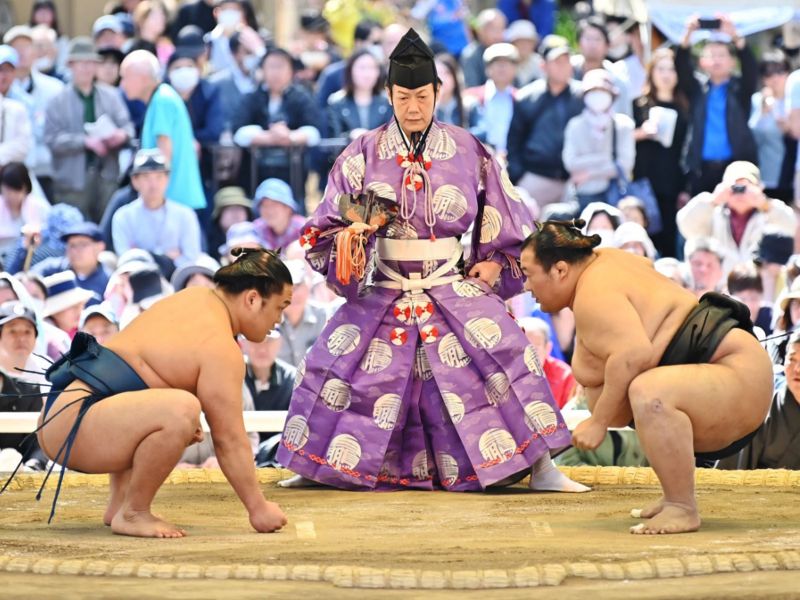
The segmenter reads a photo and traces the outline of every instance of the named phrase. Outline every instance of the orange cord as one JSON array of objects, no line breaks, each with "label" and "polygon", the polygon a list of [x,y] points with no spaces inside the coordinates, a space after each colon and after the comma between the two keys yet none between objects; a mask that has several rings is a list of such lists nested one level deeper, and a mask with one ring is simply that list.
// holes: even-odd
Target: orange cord
[{"label": "orange cord", "polygon": [[350,228],[346,228],[336,234],[335,240],[336,248],[336,276],[338,281],[344,285],[348,285],[353,275],[359,280],[363,278],[366,267],[366,237],[361,233],[355,233]]}]

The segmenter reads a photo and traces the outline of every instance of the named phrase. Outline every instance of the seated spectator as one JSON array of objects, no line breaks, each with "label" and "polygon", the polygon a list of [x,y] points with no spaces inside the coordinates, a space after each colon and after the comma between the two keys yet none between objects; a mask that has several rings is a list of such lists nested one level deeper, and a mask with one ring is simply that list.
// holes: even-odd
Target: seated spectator
[{"label": "seated spectator", "polygon": [[232,225],[227,231],[225,244],[218,248],[222,265],[229,264],[235,260],[231,253],[234,248],[263,248],[262,241],[256,231],[253,223],[249,222],[243,222]]},{"label": "seated spectator", "polygon": [[774,365],[783,365],[786,357],[789,334],[797,330],[800,323],[800,278],[796,278],[792,283],[790,288],[779,297],[776,308],[777,316],[773,332],[772,339],[767,342],[767,349]]},{"label": "seated spectator", "polygon": [[700,237],[687,240],[684,250],[684,255],[689,265],[692,282],[692,290],[699,298],[708,291],[720,292],[724,281],[725,273],[723,266],[726,254],[720,243],[715,238],[707,237]]},{"label": "seated spectator", "polygon": [[51,208],[49,203],[42,197],[32,194],[32,185],[28,170],[23,163],[14,162],[5,165],[0,173],[0,262],[4,262],[8,259],[8,255],[15,250],[18,243],[25,230],[40,231],[47,218]]},{"label": "seated spectator", "polygon": [[218,258],[218,247],[224,243],[227,232],[233,224],[251,221],[252,215],[252,202],[246,195],[242,188],[235,186],[227,186],[218,190],[214,196],[214,207],[211,224],[208,231],[208,243],[209,253]]},{"label": "seated spectator", "polygon": [[288,181],[290,163],[288,151],[289,146],[317,146],[321,135],[317,127],[318,119],[315,113],[313,97],[300,85],[293,82],[294,63],[291,55],[285,50],[276,47],[269,50],[264,56],[261,63],[263,84],[245,98],[233,118],[234,139],[238,145],[256,151],[257,179],[262,180],[273,176]]},{"label": "seated spectator", "polygon": [[800,333],[794,333],[787,342],[788,347],[784,362],[784,377],[776,386],[771,407],[765,421],[757,431],[749,444],[738,453],[719,462],[718,468],[727,469],[800,469],[800,446],[797,442],[800,435]]},{"label": "seated spectator", "polygon": [[518,91],[512,119],[514,127],[510,128],[508,138],[508,175],[515,184],[525,189],[541,208],[562,201],[565,197],[569,175],[562,160],[565,130],[569,121],[583,111],[582,88],[580,83],[572,79],[573,72],[570,60],[570,49],[568,41],[561,36],[551,35],[543,39],[541,51],[544,57],[544,77]]},{"label": "seated spectator", "polygon": [[44,372],[49,365],[47,361],[35,355],[36,340],[38,335],[37,322],[35,313],[18,300],[12,300],[0,304],[0,372],[4,372],[17,380],[38,385],[46,385],[47,381],[44,376]]},{"label": "seated spectator", "polygon": [[514,45],[518,52],[519,58],[515,83],[517,87],[522,87],[544,76],[542,57],[536,51],[539,41],[539,37],[535,25],[529,20],[521,19],[511,23],[505,31],[505,40]]},{"label": "seated spectator", "polygon": [[649,224],[644,203],[638,198],[634,196],[626,196],[620,200],[617,206],[623,216],[624,222],[633,222],[647,230]]},{"label": "seated spectator", "polygon": [[763,300],[771,305],[787,285],[791,283],[788,279],[786,269],[794,252],[794,237],[774,227],[766,227],[754,250],[752,259],[758,270],[763,286]]},{"label": "seated spectator", "polygon": [[344,86],[342,90],[331,95],[328,101],[328,121],[330,137],[346,137],[351,141],[364,133],[385,123],[391,114],[391,107],[384,93],[384,75],[381,61],[375,56],[372,50],[362,49],[352,54],[347,60],[344,73]]},{"label": "seated spectator", "polygon": [[83,217],[79,210],[73,206],[66,204],[60,203],[53,206],[49,212],[44,227],[40,230],[34,226],[26,227],[18,243],[15,251],[9,255],[6,266],[7,272],[16,273],[23,272],[48,258],[62,258],[65,253],[65,245],[61,238],[62,234],[73,226],[83,222]]},{"label": "seated spectator", "polygon": [[[690,125],[693,131],[686,153],[692,195],[713,191],[720,181],[727,166],[734,161],[757,162],[758,158],[754,137],[748,125],[751,108],[751,99],[758,83],[757,65],[752,52],[727,15],[721,15],[719,32],[706,43],[700,56],[699,65],[704,77],[696,76],[692,59],[691,40],[693,33],[699,29],[699,17],[690,17],[680,45],[677,49],[675,61],[678,78],[678,88],[690,99]],[[741,67],[741,77],[734,76],[737,57]]]},{"label": "seated spectator", "polygon": [[579,218],[585,222],[584,231],[587,235],[599,234],[602,240],[601,247],[613,247],[614,233],[623,221],[623,216],[619,209],[603,202],[592,202],[585,207],[582,211]]},{"label": "seated spectator", "polygon": [[15,74],[19,59],[17,52],[9,45],[0,45],[0,127],[4,133],[0,138],[0,168],[12,162],[24,162],[31,147],[32,126],[25,104],[8,97],[12,85],[15,80]]},{"label": "seated spectator", "polygon": [[505,156],[509,129],[513,114],[516,89],[513,85],[516,74],[516,69],[519,58],[518,52],[512,44],[502,42],[490,46],[483,54],[487,79],[486,83],[479,87],[467,88],[464,93],[464,104],[469,116],[470,132],[483,142],[495,149],[501,156]]},{"label": "seated spectator", "polygon": [[160,300],[172,294],[173,290],[159,269],[152,266],[145,266],[137,270],[131,272],[128,279],[132,294],[130,303],[125,308],[119,319],[120,329],[124,329],[128,324],[140,314],[147,310]]},{"label": "seated spectator", "polygon": [[293,197],[292,191],[288,184],[281,180],[272,178],[264,181],[258,186],[254,198],[254,212],[259,216],[254,223],[255,230],[265,248],[270,249],[283,249],[300,237],[305,220],[300,214],[300,207]]},{"label": "seated spectator", "polygon": [[794,235],[797,223],[793,210],[781,201],[768,198],[764,193],[759,170],[752,162],[737,161],[730,164],[725,170],[721,182],[717,184],[713,193],[703,192],[694,197],[677,214],[678,228],[687,241],[697,237],[713,237],[719,241],[726,256],[723,269],[726,274],[734,265],[748,260],[752,249],[757,243],[768,225],[779,229],[789,235]]},{"label": "seated spectator", "polygon": [[646,258],[653,262],[656,257],[656,249],[646,230],[640,225],[634,222],[627,221],[622,223],[614,232],[613,245],[615,247]]},{"label": "seated spectator", "polygon": [[117,89],[95,81],[100,57],[95,51],[89,38],[77,37],[72,40],[69,47],[68,64],[73,83],[63,88],[47,105],[44,130],[44,138],[52,152],[55,196],[58,200],[77,207],[87,219],[97,221],[101,218],[111,196],[117,188],[119,176],[119,151],[134,135],[134,129],[127,109]]},{"label": "seated spectator", "polygon": [[214,289],[216,284],[212,281],[215,273],[220,267],[219,263],[207,254],[200,254],[194,263],[187,265],[175,270],[171,279],[170,283],[175,292],[191,287],[206,287],[210,289]]},{"label": "seated spectator", "polygon": [[200,253],[201,239],[197,217],[192,210],[166,196],[170,167],[163,154],[157,150],[141,150],[136,154],[132,170],[132,185],[139,193],[139,198],[119,209],[112,219],[112,233],[115,250],[119,255],[133,248],[145,249],[154,256],[165,276],[171,276],[175,268],[191,263]]},{"label": "seated spectator", "polygon": [[665,257],[654,260],[654,267],[657,272],[670,279],[685,289],[692,289],[692,284],[686,264],[673,257]]},{"label": "seated spectator", "polygon": [[121,67],[121,88],[129,99],[147,101],[147,109],[141,133],[141,149],[158,149],[173,167],[168,180],[167,196],[173,201],[193,209],[202,210],[207,204],[201,178],[190,117],[183,100],[171,86],[161,84],[161,67],[153,54],[143,50],[136,50],[126,56]]},{"label": "seated spectator", "polygon": [[727,293],[746,305],[749,309],[752,322],[766,334],[770,334],[772,330],[772,305],[763,301],[764,288],[756,266],[753,262],[747,262],[735,266],[727,276]]},{"label": "seated spectator", "polygon": [[149,252],[139,249],[132,249],[118,256],[116,267],[111,276],[104,297],[104,301],[110,304],[115,315],[119,318],[123,313],[126,307],[132,302],[133,292],[130,285],[130,274],[136,271],[149,268],[159,269],[155,259]]},{"label": "seated spectator", "polygon": [[487,78],[483,56],[487,48],[493,44],[502,42],[507,22],[505,15],[495,8],[487,8],[478,13],[475,19],[475,28],[476,38],[466,46],[460,56],[460,61],[463,71],[465,85],[467,88],[484,85]]},{"label": "seated spectator", "polygon": [[94,294],[89,290],[84,289],[79,286],[74,271],[65,271],[45,277],[44,281],[47,286],[47,296],[44,307],[43,316],[49,319],[57,327],[68,334],[70,338],[74,337],[78,330],[81,314],[87,302],[92,299]]},{"label": "seated spectator", "polygon": [[563,408],[575,393],[576,382],[569,365],[565,362],[552,356],[553,345],[550,327],[544,320],[534,317],[525,317],[517,321],[525,333],[529,343],[536,351],[537,358],[559,408]]},{"label": "seated spectator", "polygon": [[59,79],[42,74],[33,68],[34,55],[31,29],[26,25],[19,25],[7,30],[2,41],[16,50],[18,58],[15,75],[16,79],[8,93],[10,97],[21,102],[26,107],[32,127],[32,145],[25,160],[26,165],[48,199],[53,199],[53,186],[52,155],[44,137],[44,121],[41,117],[49,101],[63,89],[64,85]]},{"label": "seated spectator", "polygon": [[[297,371],[295,367],[278,358],[282,342],[281,336],[275,332],[259,343],[244,340],[240,342],[245,357],[246,367],[245,383],[253,399],[255,410],[270,411],[284,411],[288,409],[289,404]],[[271,436],[263,431],[260,435],[261,441]]]},{"label": "seated spectator", "polygon": [[281,344],[278,356],[281,360],[298,368],[313,344],[321,334],[327,322],[328,315],[325,308],[309,300],[310,288],[309,268],[304,260],[286,260],[285,264],[292,274],[293,290],[291,303],[284,311],[284,317],[278,328],[281,335]]},{"label": "seated spectator", "polygon": [[46,259],[37,264],[31,272],[44,277],[65,271],[71,271],[75,274],[79,287],[91,291],[93,296],[87,305],[97,304],[101,302],[109,281],[110,272],[99,260],[99,255],[106,249],[100,229],[96,224],[89,222],[81,222],[70,227],[62,234],[61,239],[65,246],[66,255],[59,258],[55,257]]},{"label": "seated spectator", "polygon": [[565,131],[562,159],[572,181],[576,185],[577,198],[581,208],[592,202],[604,202],[610,186],[619,177],[620,171],[627,177],[632,173],[635,157],[635,143],[633,137],[634,124],[630,117],[613,112],[612,105],[618,91],[609,73],[601,68],[586,73],[583,80],[583,99],[585,107],[581,114],[570,120]]},{"label": "seated spectator", "polygon": [[119,332],[119,324],[110,304],[106,303],[101,303],[85,308],[81,314],[79,324],[79,331],[85,332],[91,335],[101,344],[105,344]]},{"label": "seated spectator", "polygon": [[459,127],[464,127],[468,125],[462,97],[463,82],[458,61],[448,54],[438,54],[435,59],[435,63],[440,83],[437,93],[437,101],[435,111],[435,118],[444,123],[455,125]]},{"label": "seated spectator", "polygon": [[764,88],[752,94],[751,111],[749,122],[758,150],[758,162],[767,195],[788,203],[792,201],[793,165],[784,165],[785,158],[794,158],[794,153],[787,157],[787,145],[794,143],[789,134],[789,123],[787,111],[786,84],[790,71],[788,62],[784,54],[779,49],[764,54],[758,66]]}]

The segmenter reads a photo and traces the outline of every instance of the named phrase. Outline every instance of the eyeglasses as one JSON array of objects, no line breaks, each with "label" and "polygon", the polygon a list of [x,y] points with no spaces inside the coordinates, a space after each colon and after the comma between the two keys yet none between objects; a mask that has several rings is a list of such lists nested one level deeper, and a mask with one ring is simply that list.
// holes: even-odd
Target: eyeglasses
[{"label": "eyeglasses", "polygon": [[91,241],[84,241],[80,242],[72,242],[66,244],[66,250],[80,250],[85,249],[91,246],[97,242]]}]

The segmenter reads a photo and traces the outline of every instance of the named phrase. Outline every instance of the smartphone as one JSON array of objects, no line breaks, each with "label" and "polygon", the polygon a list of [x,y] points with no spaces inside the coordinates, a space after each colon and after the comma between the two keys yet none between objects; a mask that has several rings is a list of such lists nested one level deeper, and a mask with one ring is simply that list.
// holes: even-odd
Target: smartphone
[{"label": "smartphone", "polygon": [[747,186],[744,184],[734,184],[731,186],[731,190],[733,194],[742,194],[746,192]]},{"label": "smartphone", "polygon": [[698,24],[700,29],[712,30],[716,30],[720,28],[721,24],[721,20],[718,18],[698,18]]}]

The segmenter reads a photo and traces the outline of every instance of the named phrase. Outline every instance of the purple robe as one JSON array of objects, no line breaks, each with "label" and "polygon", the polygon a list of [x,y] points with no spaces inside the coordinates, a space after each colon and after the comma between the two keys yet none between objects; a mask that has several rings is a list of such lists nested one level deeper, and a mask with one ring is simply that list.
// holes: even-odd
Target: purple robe
[{"label": "purple robe", "polygon": [[[454,491],[479,490],[529,468],[542,455],[570,445],[570,435],[554,401],[535,351],[507,310],[502,300],[522,291],[523,280],[517,264],[521,243],[534,225],[505,172],[476,138],[463,129],[434,121],[426,143],[435,218],[433,232],[437,238],[464,236],[482,211],[482,223],[475,223],[471,257],[466,262],[466,273],[477,261],[494,260],[504,267],[494,291],[480,281],[469,278],[437,286],[417,294],[368,284],[387,279],[377,268],[345,287],[336,280],[333,232],[344,226],[335,201],[336,195],[370,189],[400,202],[403,170],[396,157],[406,149],[394,120],[350,143],[333,166],[322,203],[307,224],[308,260],[346,299],[300,366],[277,460],[290,470],[320,483],[346,489],[446,489]],[[430,239],[431,231],[425,220],[424,194],[417,192],[417,209],[408,222],[401,218],[376,233],[377,237]],[[396,272],[426,275],[446,261],[387,262]],[[375,257],[374,235],[367,245],[368,257]]]}]

